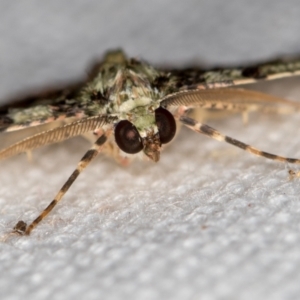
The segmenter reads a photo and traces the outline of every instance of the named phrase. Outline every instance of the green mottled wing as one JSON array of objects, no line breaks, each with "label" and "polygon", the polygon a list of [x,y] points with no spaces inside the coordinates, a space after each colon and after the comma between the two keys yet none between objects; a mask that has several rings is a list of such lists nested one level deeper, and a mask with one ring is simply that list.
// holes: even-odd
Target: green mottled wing
[{"label": "green mottled wing", "polygon": [[83,117],[82,108],[75,100],[80,89],[84,83],[80,82],[62,87],[62,88],[47,89],[29,96],[21,97],[16,99],[8,100],[6,105],[0,106],[0,131],[12,131],[47,123],[57,120],[61,120],[70,117]]},{"label": "green mottled wing", "polygon": [[[284,60],[279,60],[245,67],[229,68],[218,68],[210,70],[206,70],[194,68],[191,68],[179,70],[170,70],[168,74],[172,79],[170,89],[173,93],[180,90],[193,89],[204,89],[226,87],[237,85],[248,84],[256,82],[260,80],[271,80],[291,76],[300,75],[300,58],[294,58],[296,59]],[[163,82],[162,78],[160,82]]]},{"label": "green mottled wing", "polygon": [[[205,70],[192,68],[180,70],[171,70],[166,74],[170,77],[169,86],[164,87],[169,91],[161,101],[161,105],[165,107],[172,106],[200,107],[206,109],[211,109],[247,112],[259,110],[265,112],[270,112],[288,114],[300,110],[300,104],[277,97],[259,92],[234,88],[229,88],[234,86],[254,83],[260,80],[271,80],[291,76],[300,75],[300,58],[292,60],[280,60],[246,67]],[[160,81],[163,85],[164,81],[161,77]]]}]

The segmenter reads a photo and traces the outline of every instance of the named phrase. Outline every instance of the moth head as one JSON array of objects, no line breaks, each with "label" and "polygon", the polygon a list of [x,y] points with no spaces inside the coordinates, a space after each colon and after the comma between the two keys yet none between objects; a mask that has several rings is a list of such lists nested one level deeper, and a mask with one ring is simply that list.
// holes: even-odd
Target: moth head
[{"label": "moth head", "polygon": [[139,131],[134,124],[127,120],[123,120],[118,123],[115,128],[115,140],[119,148],[126,153],[131,154],[135,154],[143,150],[147,157],[151,159],[156,162],[159,160],[160,156],[161,145],[168,143],[174,138],[176,131],[176,123],[174,118],[172,114],[167,110],[161,107],[160,107],[155,110],[155,122],[154,126],[150,126]]}]

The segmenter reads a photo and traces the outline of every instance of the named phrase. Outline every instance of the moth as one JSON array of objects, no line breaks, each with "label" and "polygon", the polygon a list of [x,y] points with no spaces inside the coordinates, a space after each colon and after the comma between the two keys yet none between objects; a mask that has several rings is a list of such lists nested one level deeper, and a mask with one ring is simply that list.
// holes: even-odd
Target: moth
[{"label": "moth", "polygon": [[20,220],[14,228],[14,232],[27,236],[49,214],[62,198],[80,174],[100,152],[110,155],[119,163],[126,165],[135,157],[151,160],[155,162],[159,162],[161,149],[174,138],[177,128],[180,123],[195,131],[211,138],[231,144],[255,155],[282,162],[300,164],[300,159],[288,158],[265,152],[223,134],[211,127],[191,117],[191,112],[198,109],[231,111],[242,113],[245,117],[250,112],[256,111],[287,114],[299,111],[300,104],[260,92],[241,89],[235,86],[252,83],[262,80],[270,80],[300,74],[300,59],[274,61],[248,67],[206,70],[199,68],[175,69],[165,69],[155,68],[145,62],[135,59],[129,59],[120,49],[107,53],[102,61],[96,64],[89,72],[86,80],[56,89],[47,90],[9,103],[0,107],[0,132],[18,131],[30,127],[51,123],[52,128],[37,133],[0,150],[0,159],[5,159],[20,153],[30,151],[38,147],[62,141],[80,135],[91,135],[94,140],[93,146],[86,152],[71,175],[51,202],[30,225]]}]

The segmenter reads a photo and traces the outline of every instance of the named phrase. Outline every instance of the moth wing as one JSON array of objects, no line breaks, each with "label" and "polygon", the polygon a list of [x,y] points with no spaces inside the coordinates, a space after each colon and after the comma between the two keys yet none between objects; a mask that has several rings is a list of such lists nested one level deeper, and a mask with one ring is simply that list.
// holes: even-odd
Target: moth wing
[{"label": "moth wing", "polygon": [[66,118],[73,117],[79,118],[84,117],[84,115],[76,103],[75,98],[85,81],[78,82],[56,88],[49,88],[43,89],[30,95],[19,97],[5,101],[6,104],[0,105],[0,132],[9,131],[13,131],[48,123],[58,120],[62,120]]},{"label": "moth wing", "polygon": [[273,80],[275,79],[293,76],[300,75],[300,58],[293,58],[295,59],[277,60],[245,67],[221,68],[217,68],[209,70],[198,68],[190,68],[174,70],[169,70],[172,80],[171,86],[173,90],[178,91],[188,89],[204,89],[228,87],[238,85],[242,85],[254,83],[261,80]]}]

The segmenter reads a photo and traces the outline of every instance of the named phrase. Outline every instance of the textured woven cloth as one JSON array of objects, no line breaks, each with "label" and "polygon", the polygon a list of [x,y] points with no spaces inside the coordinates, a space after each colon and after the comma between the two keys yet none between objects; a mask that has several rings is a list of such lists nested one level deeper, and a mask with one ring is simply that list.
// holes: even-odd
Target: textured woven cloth
[{"label": "textured woven cloth", "polygon": [[[17,220],[31,221],[48,205],[90,145],[87,141],[79,137],[58,145],[54,145],[35,151],[31,164],[24,154],[0,163],[0,231],[0,299],[7,299],[276,299],[297,299],[299,295],[300,242],[299,235],[300,188],[299,179],[288,180],[289,166],[253,156],[239,149],[207,138],[183,128],[176,140],[164,151],[158,164],[136,161],[126,169],[101,155],[78,179],[53,213],[28,237],[7,236]],[[90,62],[100,57],[108,49],[122,47],[130,56],[141,57],[154,64],[182,66],[196,62],[206,65],[235,64],[263,60],[299,52],[300,7],[298,1],[187,0],[176,3],[172,1],[79,1],[56,0],[47,2],[24,0],[17,3],[0,1],[1,26],[0,31],[0,98],[2,102],[7,98],[22,91],[69,81],[82,77]],[[293,157],[300,157],[298,131],[300,116],[285,117],[250,116],[249,125],[243,126],[241,116],[211,121],[210,125],[229,135],[267,151]],[[286,80],[257,85],[257,89],[296,100],[300,97],[299,79]]]}]

